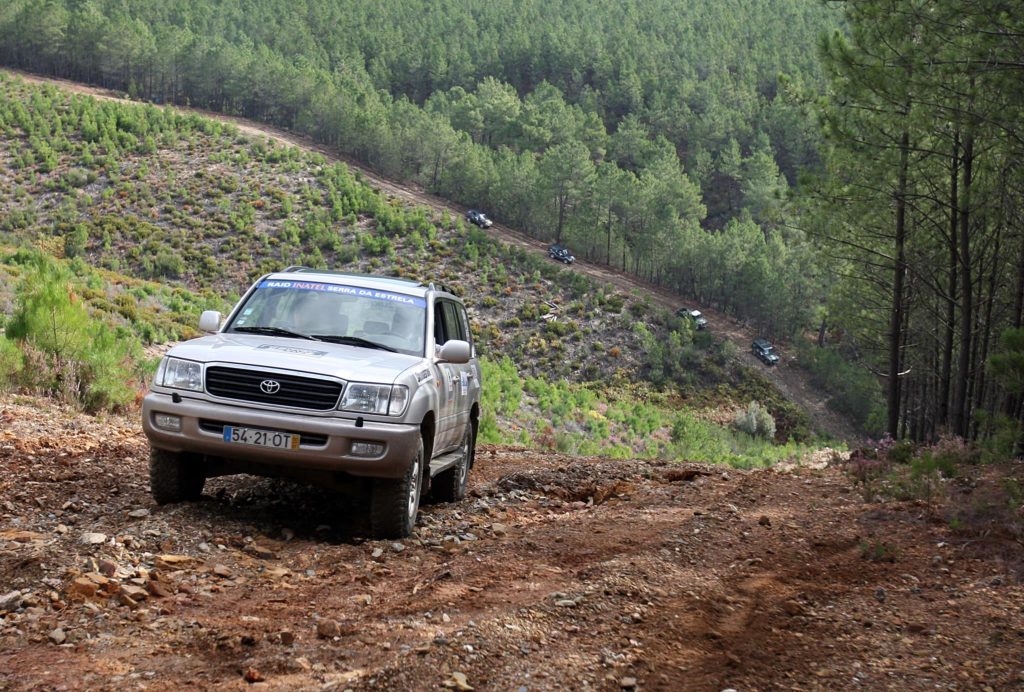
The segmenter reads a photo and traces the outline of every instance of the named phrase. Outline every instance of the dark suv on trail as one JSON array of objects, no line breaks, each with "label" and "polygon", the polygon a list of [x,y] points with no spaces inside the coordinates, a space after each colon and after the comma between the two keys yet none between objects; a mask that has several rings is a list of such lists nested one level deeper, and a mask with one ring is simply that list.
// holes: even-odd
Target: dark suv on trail
[{"label": "dark suv on trail", "polygon": [[676,315],[691,322],[695,329],[700,330],[706,329],[708,325],[708,321],[699,310],[686,308],[681,308],[676,311]]},{"label": "dark suv on trail", "polygon": [[567,248],[559,244],[554,244],[549,247],[548,251],[549,257],[566,264],[571,264],[575,261],[575,257],[570,252]]},{"label": "dark suv on trail", "polygon": [[328,487],[353,488],[368,495],[370,528],[375,537],[405,537],[413,530],[422,496],[429,490],[437,500],[458,500],[465,496],[480,414],[481,372],[474,349],[467,312],[461,300],[443,288],[402,279],[293,268],[260,277],[223,322],[219,311],[203,312],[198,327],[208,335],[176,345],[163,358],[143,403],[142,426],[150,444],[150,479],[152,495],[158,504],[198,499],[208,477],[238,473],[289,478]]},{"label": "dark suv on trail", "polygon": [[755,356],[766,364],[772,366],[778,363],[779,357],[775,352],[773,347],[766,339],[760,338],[754,340],[752,344],[752,352]]},{"label": "dark suv on trail", "polygon": [[482,228],[489,228],[494,224],[483,212],[473,209],[469,209],[466,214],[466,218],[472,223]]}]

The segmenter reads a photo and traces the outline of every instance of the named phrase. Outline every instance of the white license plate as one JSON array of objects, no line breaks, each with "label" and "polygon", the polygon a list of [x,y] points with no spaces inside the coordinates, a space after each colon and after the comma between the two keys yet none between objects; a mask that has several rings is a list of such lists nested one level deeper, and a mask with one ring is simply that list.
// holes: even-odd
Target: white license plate
[{"label": "white license plate", "polygon": [[290,449],[295,450],[299,448],[300,435],[276,431],[234,426],[224,426],[223,433],[224,442],[251,445],[282,449]]}]

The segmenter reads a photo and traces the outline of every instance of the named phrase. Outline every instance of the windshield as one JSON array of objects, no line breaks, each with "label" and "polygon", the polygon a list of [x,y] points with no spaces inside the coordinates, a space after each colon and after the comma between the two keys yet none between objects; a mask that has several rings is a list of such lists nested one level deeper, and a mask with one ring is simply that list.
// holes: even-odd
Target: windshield
[{"label": "windshield", "polygon": [[250,332],[319,339],[360,345],[359,338],[368,346],[375,345],[411,355],[424,356],[426,302],[423,298],[387,291],[327,283],[285,280],[263,280],[249,297],[225,331],[230,332]]}]

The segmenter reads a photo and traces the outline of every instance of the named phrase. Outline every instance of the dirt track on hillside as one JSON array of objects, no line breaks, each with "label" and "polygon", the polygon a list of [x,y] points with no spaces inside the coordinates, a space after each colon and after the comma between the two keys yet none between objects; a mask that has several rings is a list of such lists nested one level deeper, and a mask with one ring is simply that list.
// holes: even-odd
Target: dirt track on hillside
[{"label": "dirt track on hillside", "polygon": [[[579,260],[571,267],[635,295],[649,295],[657,303],[673,311],[682,305],[698,307],[707,315],[715,336],[731,340],[737,347],[738,358],[747,366],[757,369],[774,384],[785,397],[805,410],[816,428],[833,438],[855,444],[864,438],[845,418],[828,409],[825,395],[812,386],[805,371],[783,352],[781,362],[775,368],[767,368],[750,353],[750,343],[758,334],[749,326],[711,310],[706,309],[652,284],[606,266]],[[387,194],[412,203],[425,205],[439,211],[446,209],[458,215],[463,215],[467,208],[430,194],[413,185],[397,183],[384,179],[350,157],[317,143],[308,137],[240,118],[190,107],[176,107],[181,110],[195,113],[237,126],[245,134],[268,137],[277,142],[319,152],[329,159],[343,161],[353,169],[358,170],[369,183]],[[117,92],[60,79],[43,77],[15,70],[7,70],[31,82],[53,84],[67,90],[109,100],[130,101]],[[547,244],[512,228],[497,223],[488,231],[500,240],[546,255]]]},{"label": "dirt track on hillside", "polygon": [[480,448],[467,501],[424,507],[414,537],[401,541],[365,541],[365,513],[318,489],[244,477],[210,480],[200,502],[157,507],[148,495],[147,448],[135,418],[102,420],[76,415],[46,402],[0,398],[0,690],[226,689],[335,690],[518,690],[1019,689],[1024,683],[1024,603],[1019,546],[958,539],[943,516],[941,504],[867,502],[836,467],[741,471],[698,465],[578,458],[511,448]]}]

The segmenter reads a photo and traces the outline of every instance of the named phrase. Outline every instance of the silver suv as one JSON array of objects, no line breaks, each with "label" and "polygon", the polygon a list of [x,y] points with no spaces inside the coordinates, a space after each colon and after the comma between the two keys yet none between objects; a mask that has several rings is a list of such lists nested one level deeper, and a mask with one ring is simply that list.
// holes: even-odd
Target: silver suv
[{"label": "silver suv", "polygon": [[150,478],[153,497],[159,504],[199,498],[207,477],[237,473],[286,477],[324,485],[352,487],[352,480],[364,479],[368,486],[371,530],[378,537],[402,537],[411,534],[422,497],[429,489],[437,500],[463,499],[474,450],[480,411],[481,376],[464,304],[448,291],[407,280],[338,273],[295,267],[258,279],[224,321],[218,311],[203,312],[199,329],[215,333],[174,346],[162,360],[142,407],[143,428],[151,446]]}]

